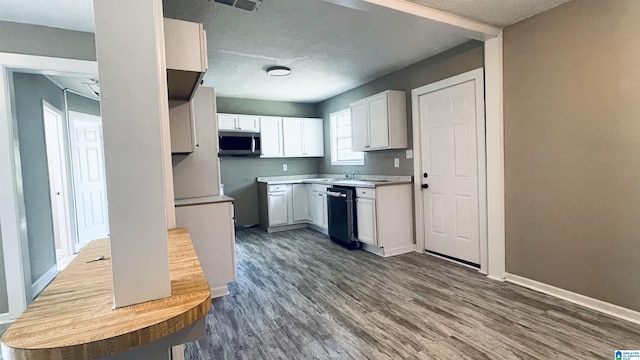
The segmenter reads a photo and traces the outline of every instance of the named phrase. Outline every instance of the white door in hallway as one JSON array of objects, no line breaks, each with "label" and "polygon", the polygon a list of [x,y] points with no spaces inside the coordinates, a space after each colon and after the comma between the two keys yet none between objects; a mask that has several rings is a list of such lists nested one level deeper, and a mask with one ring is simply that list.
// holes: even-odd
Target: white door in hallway
[{"label": "white door in hallway", "polygon": [[72,241],[70,239],[71,232],[70,213],[67,192],[67,162],[65,150],[64,129],[64,122],[62,112],[46,102],[43,101],[43,114],[45,133],[45,139],[51,196],[53,228],[56,247],[56,254],[59,256],[67,256],[73,253],[71,246]]},{"label": "white door in hallway", "polygon": [[419,95],[418,108],[421,127],[420,135],[422,154],[422,197],[424,212],[424,240],[426,250],[476,264],[480,264],[480,255],[478,170],[476,86],[474,81],[468,81]]},{"label": "white door in hallway", "polygon": [[102,137],[102,123],[100,117],[81,113],[69,112],[71,128],[71,140],[75,199],[78,236],[77,251],[83,247],[92,240],[108,236],[109,232],[108,213]]}]

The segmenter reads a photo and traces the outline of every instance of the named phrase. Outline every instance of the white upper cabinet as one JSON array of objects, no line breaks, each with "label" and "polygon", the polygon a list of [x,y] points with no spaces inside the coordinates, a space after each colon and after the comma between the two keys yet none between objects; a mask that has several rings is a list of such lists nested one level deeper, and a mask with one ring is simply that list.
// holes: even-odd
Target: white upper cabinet
[{"label": "white upper cabinet", "polygon": [[261,137],[262,157],[268,158],[269,157],[283,157],[284,155],[283,133],[282,124],[282,117],[260,117],[260,131]]},{"label": "white upper cabinet", "polygon": [[284,157],[304,157],[303,143],[304,131],[303,126],[303,119],[299,118],[284,118],[283,121],[284,149]]},{"label": "white upper cabinet", "polygon": [[367,151],[389,149],[399,149],[407,147],[406,101],[406,96],[404,91],[399,91],[389,90],[355,102],[350,105],[352,119],[353,149],[357,151]]},{"label": "white upper cabinet", "polygon": [[259,116],[249,115],[225,114],[218,114],[218,126],[220,131],[230,131],[253,132],[260,132],[260,120]]},{"label": "white upper cabinet", "polygon": [[217,115],[218,121],[218,127],[219,131],[235,131],[237,126],[238,116],[239,115],[227,114],[219,114]]},{"label": "white upper cabinet", "polygon": [[352,150],[364,151],[368,145],[368,131],[367,108],[366,98],[355,103],[351,104],[351,114],[352,136]]},{"label": "white upper cabinet", "polygon": [[324,156],[324,127],[322,119],[306,118],[283,118],[284,157],[320,157]]},{"label": "white upper cabinet", "polygon": [[238,115],[238,129],[236,129],[240,131],[255,132],[260,132],[260,123],[259,116],[247,115]]},{"label": "white upper cabinet", "polygon": [[305,156],[320,157],[324,156],[324,139],[323,135],[324,131],[324,123],[323,119],[303,119],[303,139],[304,154]]},{"label": "white upper cabinet", "polygon": [[218,131],[249,132],[260,132],[260,137],[262,153],[260,157],[267,158],[298,157],[324,157],[324,120],[317,118],[294,118],[218,113]]}]

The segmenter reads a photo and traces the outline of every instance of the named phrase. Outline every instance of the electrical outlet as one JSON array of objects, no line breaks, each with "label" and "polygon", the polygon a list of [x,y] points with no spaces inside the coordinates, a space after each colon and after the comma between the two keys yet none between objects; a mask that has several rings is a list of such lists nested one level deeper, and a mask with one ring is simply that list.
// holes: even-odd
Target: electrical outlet
[{"label": "electrical outlet", "polygon": [[413,157],[413,151],[412,149],[408,149],[407,151],[406,149],[406,159],[412,159]]},{"label": "electrical outlet", "polygon": [[282,170],[286,172],[288,169],[288,168],[287,164],[283,164],[282,166]]},{"label": "electrical outlet", "polygon": [[400,166],[399,158],[394,158],[394,167],[397,168]]}]

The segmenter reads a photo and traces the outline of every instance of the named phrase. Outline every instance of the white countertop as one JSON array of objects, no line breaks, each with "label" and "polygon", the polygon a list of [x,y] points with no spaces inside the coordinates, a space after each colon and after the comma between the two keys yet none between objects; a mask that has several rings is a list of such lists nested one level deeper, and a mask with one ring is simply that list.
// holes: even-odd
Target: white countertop
[{"label": "white countertop", "polygon": [[283,184],[303,184],[305,183],[316,184],[337,185],[370,188],[374,188],[377,186],[384,186],[406,184],[412,183],[411,176],[367,176],[363,175],[357,177],[365,177],[364,179],[360,178],[354,180],[341,177],[312,177],[309,175],[302,175],[298,176],[268,177],[261,177],[257,178],[257,181],[268,185]]},{"label": "white countertop", "polygon": [[229,202],[233,202],[235,199],[224,195],[218,195],[216,196],[211,196],[191,198],[179,199],[175,199],[175,206],[181,206],[198,205],[214,203]]}]

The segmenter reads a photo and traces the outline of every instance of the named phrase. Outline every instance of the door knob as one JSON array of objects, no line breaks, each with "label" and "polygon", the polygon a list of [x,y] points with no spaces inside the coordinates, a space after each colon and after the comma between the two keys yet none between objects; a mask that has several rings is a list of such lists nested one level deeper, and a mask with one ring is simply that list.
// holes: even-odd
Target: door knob
[{"label": "door knob", "polygon": [[429,185],[427,184],[422,184],[421,187],[423,189],[428,189]]},{"label": "door knob", "polygon": [[426,173],[423,173],[423,177],[426,178],[428,177],[428,173],[424,172]]}]

